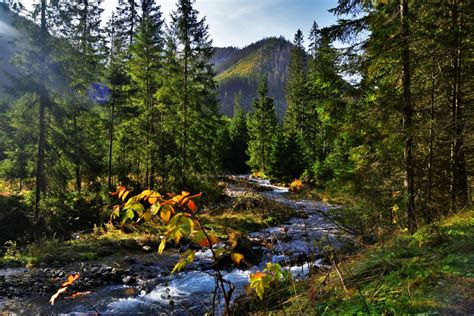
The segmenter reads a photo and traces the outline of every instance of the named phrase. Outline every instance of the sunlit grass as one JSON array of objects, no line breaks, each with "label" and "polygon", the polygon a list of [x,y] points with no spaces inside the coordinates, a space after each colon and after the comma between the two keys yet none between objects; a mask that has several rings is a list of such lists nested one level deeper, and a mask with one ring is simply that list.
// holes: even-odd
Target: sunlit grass
[{"label": "sunlit grass", "polygon": [[[412,236],[405,234],[398,235],[384,244],[370,247],[361,253],[342,260],[339,265],[347,291],[343,287],[341,280],[335,271],[319,273],[309,279],[298,284],[296,294],[279,306],[265,306],[265,310],[272,310],[277,314],[285,313],[314,314],[332,313],[351,314],[364,313],[387,314],[416,313],[466,313],[474,295],[474,242],[474,211],[467,211],[425,227]],[[255,310],[261,310],[262,306],[254,306]]]}]

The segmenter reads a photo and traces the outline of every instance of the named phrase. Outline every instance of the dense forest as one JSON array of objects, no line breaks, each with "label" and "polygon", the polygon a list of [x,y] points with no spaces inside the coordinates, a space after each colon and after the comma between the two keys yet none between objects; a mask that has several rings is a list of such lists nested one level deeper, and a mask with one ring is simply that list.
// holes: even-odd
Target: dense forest
[{"label": "dense forest", "polygon": [[[338,19],[335,25],[320,28],[316,20],[310,30],[297,30],[291,43],[282,38],[268,38],[244,48],[214,48],[206,18],[197,11],[193,0],[178,0],[169,18],[164,18],[158,0],[122,0],[106,24],[100,1],[36,1],[32,12],[26,11],[20,1],[10,0],[0,4],[0,32],[1,42],[0,108],[0,240],[5,254],[11,254],[12,245],[26,247],[46,238],[70,239],[73,233],[112,226],[126,233],[137,232],[140,221],[151,222],[156,193],[166,194],[183,192],[173,210],[155,210],[166,224],[163,244],[192,235],[193,227],[202,227],[201,246],[210,246],[215,260],[212,240],[228,235],[211,235],[213,209],[221,206],[229,175],[248,174],[283,187],[292,185],[297,198],[309,197],[344,205],[329,216],[362,244],[371,245],[402,234],[409,236],[435,224],[471,207],[474,178],[474,93],[472,44],[474,3],[465,0],[433,1],[389,1],[341,0],[331,11]],[[194,216],[198,199],[211,216],[208,227],[202,219],[189,223],[176,219],[184,230],[178,238],[170,226],[180,208]],[[230,293],[219,269],[215,281],[225,300],[224,313],[230,313]],[[329,256],[347,294],[351,295],[333,258]],[[252,284],[260,298],[270,286]],[[242,262],[234,247],[230,256],[235,264]],[[134,201],[114,208],[119,193],[121,201]],[[267,311],[279,305],[250,307]],[[364,312],[371,312],[364,299]],[[462,251],[473,251],[470,245]]]}]

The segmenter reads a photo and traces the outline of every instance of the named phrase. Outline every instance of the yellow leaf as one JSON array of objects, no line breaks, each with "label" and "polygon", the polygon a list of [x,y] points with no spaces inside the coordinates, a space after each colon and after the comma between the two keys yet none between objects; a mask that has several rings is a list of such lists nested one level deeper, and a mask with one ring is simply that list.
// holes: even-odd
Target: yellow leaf
[{"label": "yellow leaf", "polygon": [[124,191],[126,192],[122,195],[122,201],[124,201],[130,192],[131,191],[126,190],[128,191]]},{"label": "yellow leaf", "polygon": [[126,188],[124,187],[120,187],[119,190],[118,198],[121,199],[122,196],[126,190]]},{"label": "yellow leaf", "polygon": [[231,258],[234,263],[239,264],[240,264],[241,260],[245,258],[244,257],[242,254],[236,252],[232,252],[234,253],[231,253]]},{"label": "yellow leaf", "polygon": [[168,223],[172,215],[173,208],[169,205],[165,205],[161,207],[160,216],[161,219],[166,223]]},{"label": "yellow leaf", "polygon": [[146,189],[148,190],[144,190],[140,195],[140,198],[143,199],[147,199],[149,197],[152,192],[153,191]]},{"label": "yellow leaf", "polygon": [[165,248],[166,244],[166,240],[164,237],[163,240],[162,238],[159,246],[158,249],[158,253],[160,256],[163,252]]}]

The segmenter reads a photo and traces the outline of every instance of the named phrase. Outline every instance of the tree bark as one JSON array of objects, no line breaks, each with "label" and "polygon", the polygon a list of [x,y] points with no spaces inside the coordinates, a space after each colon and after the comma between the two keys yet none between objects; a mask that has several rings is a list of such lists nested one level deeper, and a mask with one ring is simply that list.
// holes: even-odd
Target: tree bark
[{"label": "tree bark", "polygon": [[[45,187],[44,162],[45,158],[46,129],[45,114],[48,99],[46,89],[43,84],[38,83],[39,87],[38,91],[39,97],[39,111],[38,115],[39,123],[38,151],[37,155],[36,172],[35,178],[36,176],[35,204],[33,217],[35,222],[38,222],[40,215],[40,206],[42,193],[44,193]],[[46,16],[46,0],[41,0],[41,34],[40,32],[41,39],[41,51],[40,56],[43,60],[42,66],[44,66],[46,53],[45,43],[47,35]]]},{"label": "tree bark", "polygon": [[405,188],[407,196],[407,210],[408,227],[410,232],[413,233],[416,229],[415,206],[414,166],[412,123],[413,109],[411,99],[410,68],[410,60],[409,39],[410,35],[409,22],[409,13],[408,0],[400,0],[401,32],[401,58],[403,70],[403,76],[402,80],[403,90],[403,129],[405,141],[404,148],[405,178]]},{"label": "tree bark", "polygon": [[464,131],[465,127],[463,113],[462,94],[461,90],[462,78],[461,60],[462,52],[461,27],[462,29],[461,11],[459,7],[459,0],[453,0],[451,6],[453,43],[452,50],[452,79],[451,104],[453,127],[452,134],[451,175],[452,179],[451,188],[451,210],[466,206],[468,202],[468,197],[466,165],[464,150]]},{"label": "tree bark", "polygon": [[115,109],[115,101],[116,87],[114,84],[112,94],[112,99],[110,112],[109,139],[109,149],[108,170],[108,185],[109,189],[112,189],[112,164],[113,142],[113,133]]}]

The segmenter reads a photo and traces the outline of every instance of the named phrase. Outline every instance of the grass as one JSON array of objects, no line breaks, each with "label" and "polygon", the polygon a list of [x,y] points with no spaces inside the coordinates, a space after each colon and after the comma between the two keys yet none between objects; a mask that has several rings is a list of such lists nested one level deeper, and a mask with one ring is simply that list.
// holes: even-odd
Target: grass
[{"label": "grass", "polygon": [[271,226],[274,226],[282,223],[297,215],[294,209],[287,207],[253,192],[250,192],[236,198],[230,205],[213,209],[205,213],[201,216],[202,222],[207,226],[223,234],[230,230],[240,233],[247,233]]},{"label": "grass", "polygon": [[[424,227],[413,235],[401,234],[383,244],[376,245],[340,262],[338,267],[342,275],[342,280],[335,271],[321,272],[307,280],[299,283],[294,287],[293,296],[273,308],[275,314],[357,314],[362,313],[383,314],[427,313],[466,314],[474,312],[474,211],[466,211],[439,222]],[[273,309],[266,307],[266,312]]]},{"label": "grass", "polygon": [[142,247],[146,245],[151,247],[157,249],[159,241],[159,235],[158,228],[149,225],[146,229],[142,228],[131,233],[126,233],[119,229],[114,228],[111,224],[107,224],[105,229],[96,229],[93,233],[77,235],[77,238],[65,241],[56,239],[45,238],[29,245],[21,249],[17,249],[16,246],[10,245],[2,258],[0,258],[0,266],[36,266],[41,264],[54,265],[61,265],[67,263],[78,261],[92,261],[110,257],[120,257],[132,253],[143,252]]}]

